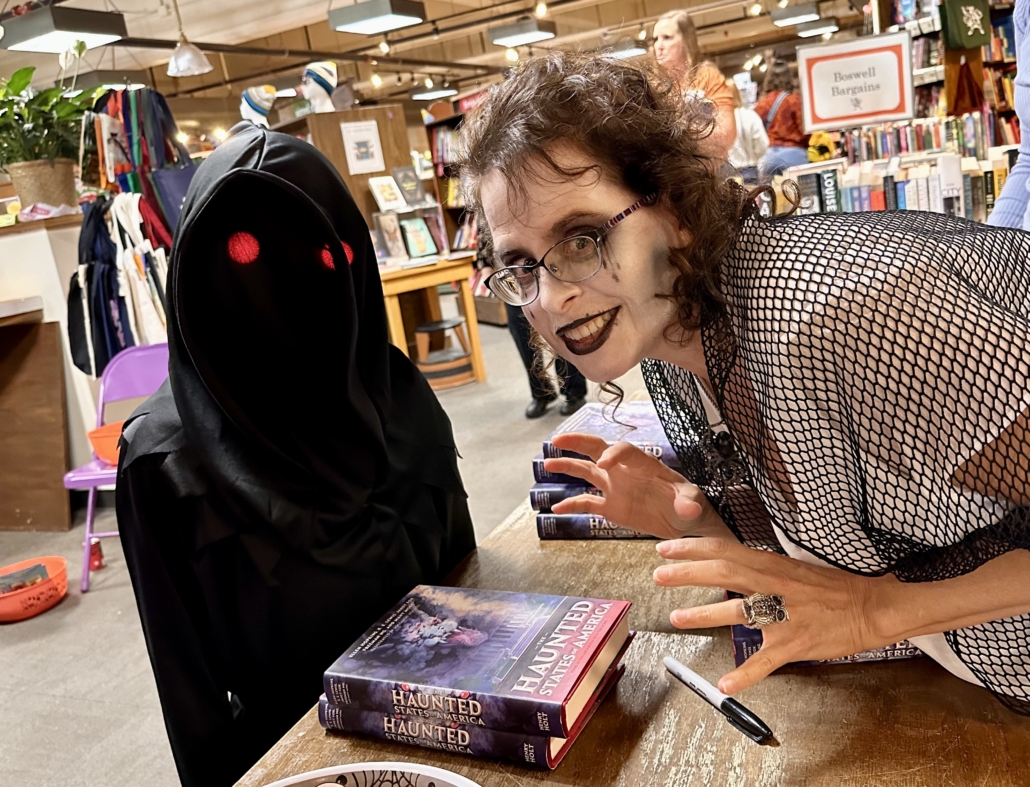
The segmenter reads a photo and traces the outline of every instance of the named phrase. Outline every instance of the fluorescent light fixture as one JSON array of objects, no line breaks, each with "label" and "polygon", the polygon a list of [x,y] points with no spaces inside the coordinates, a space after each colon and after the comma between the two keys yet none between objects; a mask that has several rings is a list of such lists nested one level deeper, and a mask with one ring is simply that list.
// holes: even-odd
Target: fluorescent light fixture
[{"label": "fluorescent light fixture", "polygon": [[0,48],[18,51],[60,54],[72,48],[77,41],[83,41],[88,49],[111,43],[127,36],[125,21],[122,14],[56,6],[51,5],[8,19],[5,28],[5,34],[0,41]]},{"label": "fluorescent light fixture", "polygon": [[778,27],[787,27],[820,20],[817,3],[806,3],[782,8],[773,9],[770,14],[773,24]]},{"label": "fluorescent light fixture", "polygon": [[798,36],[804,38],[813,37],[829,33],[837,32],[839,28],[836,18],[827,18],[797,26],[796,32]]},{"label": "fluorescent light fixture", "polygon": [[433,100],[457,95],[458,91],[452,87],[443,87],[439,86],[431,89],[425,88],[418,88],[411,91],[409,95],[412,100]]},{"label": "fluorescent light fixture", "polygon": [[497,46],[506,47],[517,47],[550,39],[556,37],[556,26],[553,21],[528,17],[524,17],[512,23],[489,28],[487,32],[492,43]]},{"label": "fluorescent light fixture", "polygon": [[335,31],[367,35],[373,35],[421,23],[426,20],[426,12],[423,3],[416,0],[365,0],[329,11],[329,24]]},{"label": "fluorescent light fixture", "polygon": [[609,49],[603,52],[603,56],[615,59],[627,59],[647,54],[648,50],[637,41],[630,39],[618,42]]},{"label": "fluorescent light fixture", "polygon": [[[147,72],[143,71],[123,70],[96,70],[80,73],[75,79],[75,92],[79,93],[83,91],[99,87],[107,90],[130,89],[138,89],[149,86],[149,78]],[[72,79],[67,74],[63,82],[70,88]],[[61,82],[55,84],[60,87]]]}]

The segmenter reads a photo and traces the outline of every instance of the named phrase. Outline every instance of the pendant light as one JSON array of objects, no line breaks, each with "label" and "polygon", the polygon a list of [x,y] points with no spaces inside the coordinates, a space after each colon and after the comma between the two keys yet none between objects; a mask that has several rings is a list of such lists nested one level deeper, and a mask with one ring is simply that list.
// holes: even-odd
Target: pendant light
[{"label": "pendant light", "polygon": [[168,62],[167,73],[170,77],[177,78],[203,75],[212,71],[213,66],[203,53],[194,45],[189,42],[184,33],[182,20],[177,0],[172,0],[179,28],[179,40]]},{"label": "pendant light", "polygon": [[51,5],[8,19],[3,37],[0,41],[0,47],[7,50],[59,54],[73,47],[77,41],[82,41],[88,49],[111,43],[127,36],[124,16],[118,13],[95,11]]},{"label": "pendant light", "polygon": [[556,24],[552,21],[525,16],[514,22],[490,28],[486,31],[492,44],[502,47],[517,47],[550,39],[556,37]]}]

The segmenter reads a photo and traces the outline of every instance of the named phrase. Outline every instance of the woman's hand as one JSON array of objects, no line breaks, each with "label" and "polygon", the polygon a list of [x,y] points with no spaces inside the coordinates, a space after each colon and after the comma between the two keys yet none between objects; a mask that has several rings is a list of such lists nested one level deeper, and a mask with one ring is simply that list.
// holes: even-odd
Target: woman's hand
[{"label": "woman's hand", "polygon": [[[751,686],[788,662],[837,658],[888,645],[902,638],[879,632],[874,612],[878,607],[880,585],[897,581],[890,577],[867,577],[832,568],[816,566],[779,554],[753,549],[735,540],[716,538],[686,538],[657,544],[658,552],[665,558],[686,561],[657,568],[654,573],[655,583],[668,587],[690,586],[716,587],[748,595],[759,593],[781,596],[790,619],[763,627],[763,646],[740,667],[721,678],[718,689],[729,695]],[[741,599],[736,599],[672,611],[670,618],[672,625],[683,629],[706,628],[746,623]]]},{"label": "woman's hand", "polygon": [[555,514],[585,513],[603,516],[613,523],[664,538],[697,535],[721,536],[730,539],[734,537],[699,488],[649,454],[624,441],[610,446],[601,438],[580,434],[564,434],[553,437],[555,447],[591,457],[594,461],[569,458],[547,459],[545,465],[547,471],[575,476],[600,489],[604,496],[582,495],[558,503],[552,509]]}]

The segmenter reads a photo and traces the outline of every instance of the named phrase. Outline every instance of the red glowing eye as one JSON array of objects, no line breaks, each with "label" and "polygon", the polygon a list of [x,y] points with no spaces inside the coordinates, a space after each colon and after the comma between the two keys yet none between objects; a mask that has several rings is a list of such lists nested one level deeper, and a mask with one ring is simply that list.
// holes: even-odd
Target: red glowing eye
[{"label": "red glowing eye", "polygon": [[252,234],[245,232],[238,232],[229,237],[227,246],[230,259],[237,263],[244,264],[249,264],[255,261],[259,255],[260,249],[260,245],[258,241]]},{"label": "red glowing eye", "polygon": [[331,252],[327,243],[320,253],[320,258],[323,265],[330,270],[335,270],[335,266]]},{"label": "red glowing eye", "polygon": [[349,265],[353,263],[354,253],[350,245],[344,242],[342,244],[345,255]]}]

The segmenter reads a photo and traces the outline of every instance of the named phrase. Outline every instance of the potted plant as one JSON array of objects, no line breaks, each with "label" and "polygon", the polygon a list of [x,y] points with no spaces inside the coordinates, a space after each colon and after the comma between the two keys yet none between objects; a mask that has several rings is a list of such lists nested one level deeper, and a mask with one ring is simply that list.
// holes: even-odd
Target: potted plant
[{"label": "potted plant", "polygon": [[34,66],[17,70],[9,79],[0,79],[0,169],[10,175],[16,192],[25,208],[36,203],[77,205],[73,165],[78,154],[83,114],[92,107],[97,94],[96,90],[72,94],[60,86],[29,94],[28,88],[35,70]]}]

